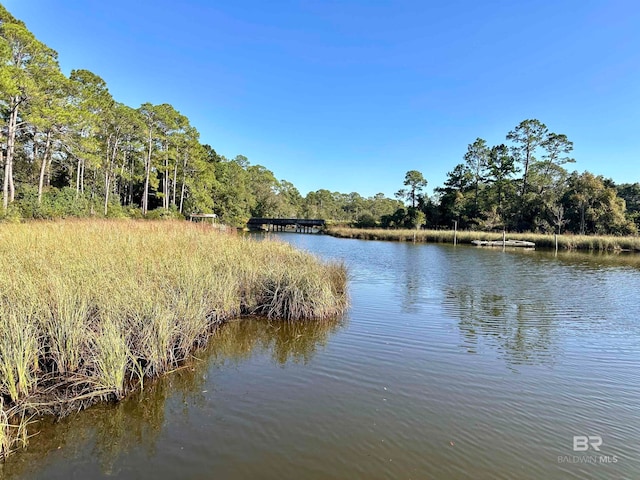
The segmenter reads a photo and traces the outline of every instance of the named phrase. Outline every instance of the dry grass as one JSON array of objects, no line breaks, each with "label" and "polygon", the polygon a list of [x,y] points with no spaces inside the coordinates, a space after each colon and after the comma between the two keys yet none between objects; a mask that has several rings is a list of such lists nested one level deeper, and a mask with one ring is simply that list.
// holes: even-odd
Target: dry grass
[{"label": "dry grass", "polygon": [[0,261],[4,272],[0,280],[0,459],[12,450],[18,438],[26,438],[26,427],[20,420],[28,413],[61,413],[81,401],[92,402],[101,399],[120,399],[147,378],[173,369],[189,356],[194,349],[204,345],[218,325],[226,319],[246,314],[257,314],[287,320],[324,319],[340,314],[346,306],[346,274],[344,266],[324,263],[313,256],[276,241],[257,242],[247,238],[213,232],[209,227],[180,222],[140,222],[126,221],[82,221],[4,225],[0,231]]},{"label": "dry grass", "polygon": [[[328,229],[327,233],[336,237],[375,240],[404,241],[412,241],[428,243],[454,243],[454,230],[395,230],[373,229],[335,228]],[[619,237],[615,236],[602,236],[558,235],[558,248],[569,250],[618,251],[635,251],[640,252],[640,237],[636,236]],[[530,241],[536,243],[537,248],[555,248],[555,239],[554,235],[522,233],[508,233],[506,239]],[[502,234],[494,232],[464,231],[457,231],[457,242],[462,244],[469,243],[473,240],[502,240]]]}]

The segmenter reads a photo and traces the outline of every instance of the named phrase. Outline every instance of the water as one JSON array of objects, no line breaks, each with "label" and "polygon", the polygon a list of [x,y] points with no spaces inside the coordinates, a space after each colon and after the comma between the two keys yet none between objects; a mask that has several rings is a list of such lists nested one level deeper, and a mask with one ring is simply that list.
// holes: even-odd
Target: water
[{"label": "water", "polygon": [[[350,269],[351,308],[345,317],[325,324],[286,325],[246,319],[226,326],[199,359],[180,371],[147,386],[143,392],[115,406],[99,406],[52,424],[44,424],[28,448],[0,467],[0,477],[46,479],[88,478],[361,479],[585,479],[640,478],[640,264],[635,257],[547,253],[543,252],[345,240],[316,235],[281,234],[281,238],[326,258],[343,259]],[[574,436],[590,436],[599,450],[574,451]]]}]

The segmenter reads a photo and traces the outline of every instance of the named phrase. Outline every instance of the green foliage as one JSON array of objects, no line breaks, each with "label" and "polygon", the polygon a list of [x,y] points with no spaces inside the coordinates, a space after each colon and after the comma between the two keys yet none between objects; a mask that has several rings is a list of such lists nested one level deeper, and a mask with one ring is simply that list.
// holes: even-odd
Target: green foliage
[{"label": "green foliage", "polygon": [[71,222],[38,222],[27,225],[4,225],[0,232],[0,264],[13,274],[0,276],[0,437],[0,462],[10,450],[19,430],[8,426],[8,419],[37,403],[38,413],[52,412],[93,398],[118,399],[139,385],[145,376],[154,376],[176,368],[201,346],[224,320],[244,314],[259,314],[283,320],[336,318],[346,307],[346,270],[342,264],[324,262],[287,244],[270,240],[257,242],[233,235],[216,234],[209,228],[182,222],[134,222],[109,220],[91,221],[82,220]]},{"label": "green foliage", "polygon": [[411,207],[415,208],[419,194],[427,185],[427,181],[422,174],[422,173],[416,170],[411,170],[406,173],[404,181],[404,185],[408,187],[408,190],[402,189],[396,193],[396,197],[400,199],[406,198],[411,201]]},{"label": "green foliage", "polygon": [[0,6],[0,107],[3,111],[5,151],[3,179],[3,206],[0,217],[4,221],[91,216],[149,218],[182,218],[194,213],[216,213],[222,223],[242,227],[251,216],[322,218],[332,222],[360,225],[378,224],[390,228],[412,228],[423,225],[448,229],[455,221],[461,229],[499,229],[540,232],[626,233],[640,228],[640,188],[637,183],[617,186],[605,179],[593,180],[568,173],[565,166],[572,162],[573,143],[563,134],[551,132],[539,119],[525,119],[506,135],[506,143],[490,147],[482,137],[469,144],[459,164],[450,171],[443,186],[436,187],[432,199],[422,194],[428,182],[419,170],[407,170],[395,200],[379,194],[367,199],[355,192],[343,193],[322,189],[309,192],[304,198],[292,183],[278,179],[267,167],[252,164],[243,154],[228,160],[209,145],[201,145],[198,130],[171,105],[146,103],[135,109],[114,100],[104,79],[82,68],[72,70],[68,78],[58,68],[57,53],[38,40],[25,25]]},{"label": "green foliage", "polygon": [[44,193],[40,202],[38,200],[38,193],[36,187],[25,186],[20,196],[13,206],[19,210],[21,218],[28,219],[55,219],[73,217],[85,217],[90,215],[90,203],[88,195],[78,192],[71,188],[56,189],[52,188]]},{"label": "green foliage", "polygon": [[[473,240],[502,241],[502,232],[485,232],[465,230],[465,231],[423,229],[418,231],[410,229],[361,229],[341,227],[330,227],[327,232],[335,237],[347,238],[400,241],[410,241],[436,243],[453,243],[455,235],[458,244],[470,244]],[[557,235],[558,247],[563,250],[577,250],[610,251],[614,252],[629,251],[640,252],[640,239],[636,236],[604,236],[590,235],[586,236],[567,234],[568,235]],[[509,233],[506,239],[534,242],[537,248],[554,249],[556,237],[551,234],[521,233]],[[626,264],[635,257],[626,257],[620,261]]]},{"label": "green foliage", "polygon": [[637,233],[637,228],[633,221],[625,215],[625,201],[618,197],[616,189],[607,185],[602,176],[595,176],[587,171],[581,174],[575,172],[568,178],[568,188],[563,197],[563,202],[566,206],[568,221],[568,230],[577,233],[583,234],[588,233],[618,235],[628,235]]},{"label": "green foliage", "polygon": [[364,214],[360,215],[354,225],[358,228],[376,228],[377,224],[375,217],[369,213]]},{"label": "green foliage", "polygon": [[162,208],[156,208],[158,209],[151,210],[146,214],[145,218],[149,220],[166,220],[185,219],[176,209],[172,209],[166,210]]}]

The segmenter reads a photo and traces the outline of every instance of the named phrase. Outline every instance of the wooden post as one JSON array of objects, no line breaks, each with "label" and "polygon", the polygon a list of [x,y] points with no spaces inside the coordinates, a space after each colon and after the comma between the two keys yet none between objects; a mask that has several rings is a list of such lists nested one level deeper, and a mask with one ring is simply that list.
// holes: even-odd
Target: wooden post
[{"label": "wooden post", "polygon": [[506,232],[507,231],[503,230],[503,249],[506,245]]},{"label": "wooden post", "polygon": [[457,245],[457,220],[454,220],[454,240],[453,242],[454,246]]},{"label": "wooden post", "polygon": [[558,249],[558,234],[554,234],[555,246],[555,251],[557,255]]}]

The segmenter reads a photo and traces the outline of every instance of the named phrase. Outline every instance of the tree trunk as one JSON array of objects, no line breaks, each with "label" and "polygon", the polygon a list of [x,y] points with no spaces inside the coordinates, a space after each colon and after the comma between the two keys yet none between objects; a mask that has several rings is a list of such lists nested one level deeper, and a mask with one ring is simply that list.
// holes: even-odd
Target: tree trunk
[{"label": "tree trunk", "polygon": [[126,205],[126,190],[123,195],[122,188],[123,190],[122,183],[123,185],[125,166],[127,162],[127,151],[126,146],[123,150],[123,155],[122,162],[120,168],[120,181],[116,183],[116,192],[118,197],[121,201],[123,205]]},{"label": "tree trunk", "polygon": [[177,172],[178,156],[180,155],[176,155],[176,160],[174,164],[174,170],[172,186],[173,188],[172,200],[172,204],[175,208],[176,204],[176,199],[177,179]]},{"label": "tree trunk", "polygon": [[48,163],[48,159],[51,154],[51,133],[50,129],[47,133],[45,149],[41,164],[39,180],[38,189],[38,204],[40,205],[41,203],[43,191],[45,175],[47,168]]},{"label": "tree trunk", "polygon": [[110,177],[109,172],[107,169],[105,172],[105,188],[104,209],[104,213],[105,217],[107,216],[108,212],[108,204],[110,189],[110,184],[111,180]]},{"label": "tree trunk", "polygon": [[163,206],[166,211],[169,207],[169,194],[168,192],[169,188],[168,184],[169,180],[168,161],[168,146],[166,152],[164,163],[164,167],[163,190]]},{"label": "tree trunk", "polygon": [[[8,181],[9,170],[8,161],[4,166],[4,170],[3,193],[3,208],[5,212],[8,207],[8,186],[9,182]],[[4,153],[0,147],[0,158],[2,157]]]},{"label": "tree trunk", "polygon": [[51,175],[52,156],[51,151],[48,157],[45,174],[45,183],[48,188],[51,184],[51,183],[50,179]]},{"label": "tree trunk", "polygon": [[79,195],[80,191],[80,182],[81,164],[81,160],[79,157],[77,160],[77,164],[76,183],[76,199]]},{"label": "tree trunk", "polygon": [[133,186],[134,166],[134,161],[131,162],[130,176],[128,192],[129,196],[128,203],[130,207],[133,203]]},{"label": "tree trunk", "polygon": [[91,216],[95,215],[95,210],[94,201],[96,194],[95,196],[95,191],[97,180],[97,169],[93,169],[93,180],[91,184],[90,201],[90,214]]},{"label": "tree trunk", "polygon": [[107,146],[105,169],[105,190],[104,213],[105,217],[108,212],[108,202],[115,174],[114,170],[119,140],[116,133],[116,135],[112,142],[111,137],[108,139]]},{"label": "tree trunk", "polygon": [[7,136],[7,146],[5,170],[5,182],[8,182],[8,188],[9,202],[13,202],[15,198],[15,187],[13,179],[13,163],[15,148],[15,139],[17,131],[18,107],[21,100],[17,97],[12,97],[11,102],[12,107],[10,112]]},{"label": "tree trunk", "polygon": [[183,206],[185,191],[186,170],[187,164],[188,155],[186,153],[185,155],[183,165],[183,176],[181,188],[180,202],[179,211],[182,215],[183,211]]},{"label": "tree trunk", "polygon": [[80,185],[80,192],[84,194],[85,192],[84,184],[85,168],[85,159],[82,159],[81,162],[81,166]]},{"label": "tree trunk", "polygon": [[523,179],[523,183],[521,193],[521,197],[524,197],[527,188],[528,170],[529,165],[531,156],[531,147],[527,144],[524,166]]},{"label": "tree trunk", "polygon": [[152,131],[150,127],[149,131],[148,146],[148,151],[146,160],[145,165],[145,177],[144,188],[143,192],[142,205],[143,215],[146,215],[148,210],[149,181],[150,177],[151,160],[152,146]]}]

